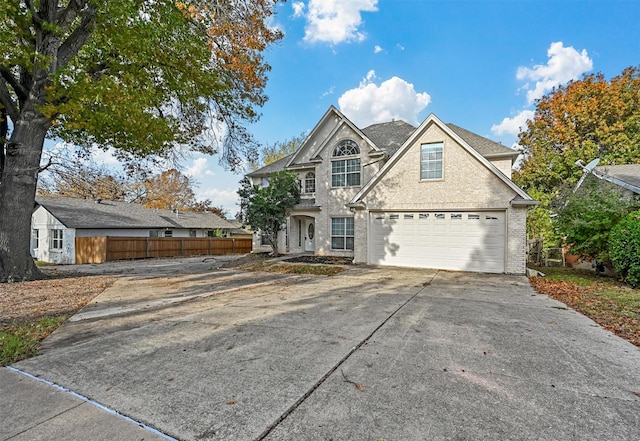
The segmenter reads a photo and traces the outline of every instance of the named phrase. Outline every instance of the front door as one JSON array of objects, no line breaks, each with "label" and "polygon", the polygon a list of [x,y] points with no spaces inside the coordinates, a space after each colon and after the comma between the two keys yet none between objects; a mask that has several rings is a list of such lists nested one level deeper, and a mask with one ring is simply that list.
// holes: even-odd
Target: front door
[{"label": "front door", "polygon": [[315,226],[313,220],[306,221],[306,228],[304,233],[305,235],[305,244],[304,249],[308,252],[313,252],[315,249],[314,243],[315,231]]}]

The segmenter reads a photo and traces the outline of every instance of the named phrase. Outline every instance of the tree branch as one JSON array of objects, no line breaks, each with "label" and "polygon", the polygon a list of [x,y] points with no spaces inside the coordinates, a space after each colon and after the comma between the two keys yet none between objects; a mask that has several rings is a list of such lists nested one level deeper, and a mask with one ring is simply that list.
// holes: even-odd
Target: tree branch
[{"label": "tree branch", "polygon": [[8,114],[12,121],[17,121],[19,117],[19,112],[14,103],[7,87],[6,82],[4,78],[0,77],[0,103],[4,109],[6,114]]},{"label": "tree branch", "polygon": [[58,51],[58,66],[65,66],[78,52],[84,45],[90,37],[93,31],[94,24],[94,20],[97,10],[97,6],[93,4],[87,5],[82,14],[82,20],[78,26],[61,45]]},{"label": "tree branch", "polygon": [[28,90],[14,77],[10,71],[3,66],[0,66],[0,75],[10,86],[14,91],[18,97],[20,101],[26,100],[28,96]]},{"label": "tree branch", "polygon": [[87,0],[70,0],[66,8],[63,8],[59,10],[56,17],[56,21],[65,31],[68,30],[78,16],[78,12],[87,6]]}]

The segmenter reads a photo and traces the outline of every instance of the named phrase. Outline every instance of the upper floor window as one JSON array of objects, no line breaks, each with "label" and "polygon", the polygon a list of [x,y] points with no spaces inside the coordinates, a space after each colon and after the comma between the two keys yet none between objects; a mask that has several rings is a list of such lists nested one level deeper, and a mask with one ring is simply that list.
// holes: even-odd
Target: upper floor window
[{"label": "upper floor window", "polygon": [[315,183],[315,173],[313,172],[309,172],[305,175],[304,184],[304,193],[314,193],[315,191],[316,184]]},{"label": "upper floor window", "polygon": [[420,179],[423,180],[442,179],[443,175],[443,142],[438,143],[422,144],[421,149]]},{"label": "upper floor window", "polygon": [[360,166],[360,158],[340,159],[334,159],[345,157],[359,155],[360,151],[356,143],[351,140],[344,140],[337,145],[332,154],[332,167],[331,171],[332,181],[332,187],[359,186],[361,173]]}]

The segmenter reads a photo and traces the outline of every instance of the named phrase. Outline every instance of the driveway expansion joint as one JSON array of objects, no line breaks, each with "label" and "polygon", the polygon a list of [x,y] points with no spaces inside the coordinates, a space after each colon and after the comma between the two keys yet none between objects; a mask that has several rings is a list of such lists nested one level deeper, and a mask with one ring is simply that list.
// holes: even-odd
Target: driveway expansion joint
[{"label": "driveway expansion joint", "polygon": [[425,288],[429,286],[438,273],[437,271],[430,280],[421,286],[415,287],[419,289],[390,314],[368,335],[354,347],[327,372],[301,397],[281,415],[281,416],[256,438],[256,441],[262,441],[285,420],[302,404],[333,374],[357,351],[363,346],[368,343],[371,338],[402,309],[419,295]]}]

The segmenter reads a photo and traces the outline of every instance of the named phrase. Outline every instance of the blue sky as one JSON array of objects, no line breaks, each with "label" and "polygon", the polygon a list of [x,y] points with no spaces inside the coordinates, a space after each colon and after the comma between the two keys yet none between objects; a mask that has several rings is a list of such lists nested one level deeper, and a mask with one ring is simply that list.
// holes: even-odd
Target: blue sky
[{"label": "blue sky", "polygon": [[[450,122],[509,146],[516,142],[518,130],[534,109],[534,101],[553,87],[581,77],[583,73],[600,72],[609,78],[620,74],[625,67],[640,65],[640,2],[632,0],[583,1],[384,0],[291,0],[279,6],[271,24],[284,31],[285,39],[265,52],[265,60],[272,66],[266,91],[270,99],[262,109],[262,119],[249,129],[264,146],[286,140],[312,129],[330,105],[334,105],[361,128],[374,123],[400,118],[417,126],[432,112],[445,122]],[[218,157],[195,156],[183,161],[184,170],[200,183],[196,194],[226,208],[232,216],[237,212],[236,193],[241,175],[228,172],[218,165]]]}]

